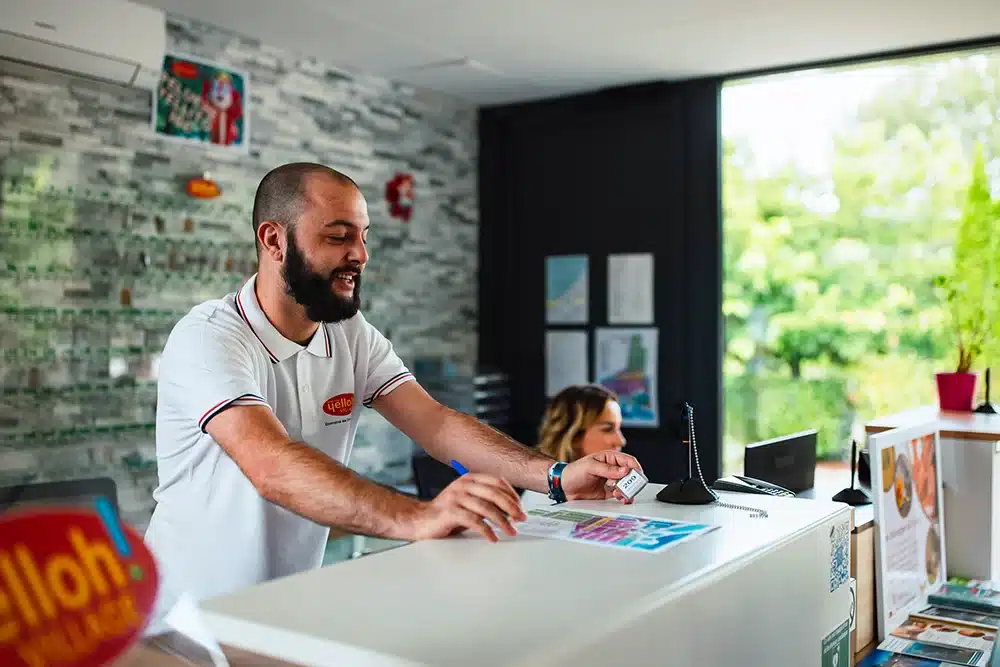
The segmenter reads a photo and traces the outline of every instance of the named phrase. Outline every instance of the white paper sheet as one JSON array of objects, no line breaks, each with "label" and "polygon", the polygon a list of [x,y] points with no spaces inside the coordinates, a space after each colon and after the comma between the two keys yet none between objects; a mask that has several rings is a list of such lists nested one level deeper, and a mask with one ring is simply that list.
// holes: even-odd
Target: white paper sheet
[{"label": "white paper sheet", "polygon": [[584,331],[547,331],[545,360],[546,368],[546,396],[550,398],[567,386],[588,383],[588,334]]},{"label": "white paper sheet", "polygon": [[208,652],[215,667],[228,667],[229,663],[216,639],[206,625],[197,605],[191,596],[187,594],[182,594],[178,601],[165,618],[165,622],[173,629],[196,643]]},{"label": "white paper sheet", "polygon": [[654,324],[653,305],[653,255],[649,253],[637,254],[613,254],[608,256],[608,323],[613,324]]}]

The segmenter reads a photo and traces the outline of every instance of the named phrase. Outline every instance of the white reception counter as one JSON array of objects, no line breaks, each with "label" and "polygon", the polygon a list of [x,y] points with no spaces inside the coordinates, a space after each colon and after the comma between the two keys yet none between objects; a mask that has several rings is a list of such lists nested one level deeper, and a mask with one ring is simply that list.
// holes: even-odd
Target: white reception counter
[{"label": "white reception counter", "polygon": [[[713,506],[688,507],[663,504],[654,499],[661,486],[650,484],[629,508],[610,502],[573,502],[562,507],[716,524],[721,528],[656,555],[533,537],[504,538],[499,545],[469,536],[413,544],[271,582],[201,603],[207,623],[219,642],[302,665],[344,665],[378,667],[558,665],[713,665],[821,667],[826,638],[850,618],[850,585],[846,582],[831,592],[836,529],[850,522],[849,508],[841,503],[722,493],[722,500],[767,509],[769,517],[755,519],[745,512]],[[845,652],[838,664],[851,664]]]}]

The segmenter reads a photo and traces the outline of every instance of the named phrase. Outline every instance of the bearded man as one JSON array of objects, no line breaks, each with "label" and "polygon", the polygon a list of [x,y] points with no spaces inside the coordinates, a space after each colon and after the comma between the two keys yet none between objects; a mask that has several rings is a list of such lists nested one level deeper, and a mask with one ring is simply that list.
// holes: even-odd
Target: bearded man
[{"label": "bearded man", "polygon": [[[445,537],[468,529],[495,543],[498,530],[513,536],[525,515],[513,486],[548,494],[556,500],[618,498],[614,483],[638,465],[635,459],[612,448],[568,463],[555,461],[468,416],[439,404],[416,382],[387,339],[359,313],[362,278],[368,259],[369,215],[361,190],[350,177],[321,164],[291,163],[272,170],[262,179],[255,196],[252,224],[258,253],[258,270],[238,292],[195,306],[172,330],[161,357],[156,422],[158,472],[157,503],[145,536],[163,571],[159,612],[162,617],[184,593],[198,600],[321,566],[330,526],[358,534],[410,541]],[[403,494],[361,477],[346,467],[362,408],[373,408],[441,462],[458,460],[467,470],[430,502]]]}]

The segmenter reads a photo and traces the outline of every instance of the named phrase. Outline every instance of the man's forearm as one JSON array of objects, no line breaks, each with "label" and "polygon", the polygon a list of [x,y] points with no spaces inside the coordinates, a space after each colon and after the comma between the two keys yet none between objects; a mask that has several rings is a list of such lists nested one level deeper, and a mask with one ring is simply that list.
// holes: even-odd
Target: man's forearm
[{"label": "man's forearm", "polygon": [[268,500],[319,524],[341,528],[349,532],[393,539],[412,539],[412,519],[418,510],[420,501],[367,480],[349,469],[306,444],[295,442],[283,446],[273,456],[267,471],[257,475],[252,480],[261,495]]},{"label": "man's forearm", "polygon": [[547,473],[554,459],[519,443],[502,433],[470,416],[444,407],[438,429],[427,443],[419,443],[430,453],[440,460],[447,463],[452,459],[458,460],[471,471],[488,473],[507,480],[514,486],[544,493],[548,492]]}]

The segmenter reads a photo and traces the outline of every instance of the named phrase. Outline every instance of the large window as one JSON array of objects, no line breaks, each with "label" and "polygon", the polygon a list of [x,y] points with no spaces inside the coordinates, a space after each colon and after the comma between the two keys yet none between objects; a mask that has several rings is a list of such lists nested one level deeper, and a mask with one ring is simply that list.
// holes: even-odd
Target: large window
[{"label": "large window", "polygon": [[[733,82],[723,89],[724,187],[725,444],[724,468],[727,473],[740,469],[745,444],[811,427],[819,430],[818,456],[843,460],[853,437],[862,442],[865,420],[936,401],[934,372],[955,370],[957,352],[944,299],[933,281],[950,270],[956,234],[979,149],[994,184],[1000,168],[1000,51],[930,57],[843,69],[826,69]],[[981,370],[1000,355],[989,349],[973,370]]]}]

